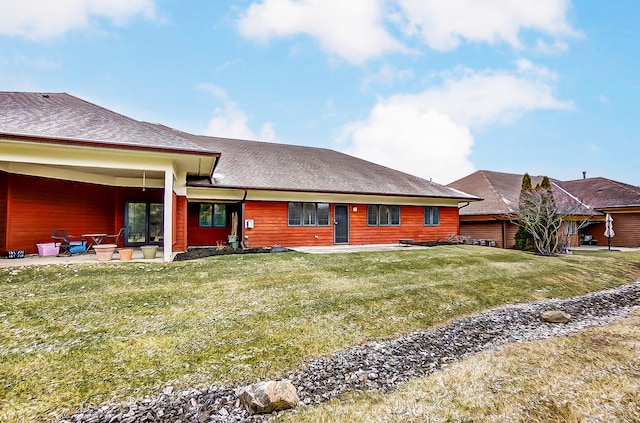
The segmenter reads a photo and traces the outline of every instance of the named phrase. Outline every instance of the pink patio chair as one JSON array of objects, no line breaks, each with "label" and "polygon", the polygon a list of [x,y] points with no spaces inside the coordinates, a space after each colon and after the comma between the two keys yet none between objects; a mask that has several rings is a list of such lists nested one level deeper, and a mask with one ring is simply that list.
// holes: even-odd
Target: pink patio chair
[{"label": "pink patio chair", "polygon": [[125,228],[121,228],[118,232],[118,233],[112,235],[108,235],[103,238],[106,240],[113,240],[113,241],[108,243],[119,245],[120,240],[124,237]]}]

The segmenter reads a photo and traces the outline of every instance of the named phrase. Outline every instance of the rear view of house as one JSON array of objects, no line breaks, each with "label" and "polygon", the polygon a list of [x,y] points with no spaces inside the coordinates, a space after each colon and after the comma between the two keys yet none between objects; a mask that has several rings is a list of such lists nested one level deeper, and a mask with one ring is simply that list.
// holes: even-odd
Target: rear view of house
[{"label": "rear view of house", "polygon": [[[614,218],[615,237],[611,239],[612,245],[622,247],[640,247],[640,188],[604,178],[584,178],[579,180],[567,181],[551,180],[553,194],[560,213],[564,216],[563,235],[567,236],[570,246],[577,246],[584,242],[586,236],[590,245],[608,245],[604,233],[605,217],[608,212]],[[450,187],[482,197],[484,201],[472,203],[460,210],[461,235],[474,239],[482,239],[495,240],[497,247],[514,248],[517,224],[513,222],[513,215],[518,207],[523,175],[481,170],[449,184]],[[542,176],[534,176],[531,181],[534,186],[542,180]]]},{"label": "rear view of house", "polygon": [[135,120],[66,94],[13,93],[3,92],[0,96],[0,252],[17,249],[35,253],[37,243],[49,240],[51,229],[65,229],[72,234],[115,233],[124,228],[122,243],[127,246],[154,244],[163,247],[165,261],[191,246],[209,246],[228,242],[228,235],[235,234],[240,242],[256,247],[278,244],[282,246],[395,243],[402,239],[434,241],[459,232],[458,203],[479,200],[475,196],[410,175],[326,149],[198,136]]}]

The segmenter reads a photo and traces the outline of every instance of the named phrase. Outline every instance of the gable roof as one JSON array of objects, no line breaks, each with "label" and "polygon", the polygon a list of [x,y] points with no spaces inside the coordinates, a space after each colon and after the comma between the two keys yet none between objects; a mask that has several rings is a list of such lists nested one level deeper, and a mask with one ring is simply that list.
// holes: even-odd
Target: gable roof
[{"label": "gable roof", "polygon": [[215,171],[213,180],[194,180],[189,183],[193,186],[208,186],[212,187],[293,191],[401,196],[454,199],[464,201],[473,201],[479,198],[449,187],[329,149],[205,136],[180,133],[203,147],[222,152],[222,156]]},{"label": "gable roof", "polygon": [[[516,211],[518,207],[523,175],[490,171],[480,170],[449,184],[448,186],[482,197],[484,201],[472,203],[460,210],[460,215],[470,215],[503,216],[508,215]],[[562,185],[559,181],[551,179],[552,191],[561,213],[585,216],[599,214],[591,206]],[[533,187],[542,182],[544,176],[531,176]]]},{"label": "gable roof", "polygon": [[135,120],[65,93],[46,93],[0,92],[0,136],[36,141],[134,149],[145,149],[193,154],[218,155],[213,151],[203,147],[175,133],[164,131],[153,125]]}]

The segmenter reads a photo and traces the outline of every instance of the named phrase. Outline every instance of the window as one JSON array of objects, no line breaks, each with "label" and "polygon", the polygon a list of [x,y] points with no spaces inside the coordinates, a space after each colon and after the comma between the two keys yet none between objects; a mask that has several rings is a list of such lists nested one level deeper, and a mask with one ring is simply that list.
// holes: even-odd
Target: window
[{"label": "window", "polygon": [[302,203],[289,203],[288,210],[288,222],[289,226],[302,226]]},{"label": "window", "polygon": [[374,205],[367,205],[367,225],[370,226],[377,226],[378,224],[378,206]]},{"label": "window", "polygon": [[563,221],[562,224],[563,228],[563,232],[565,236],[569,236],[576,235],[578,231],[577,225],[577,221]]},{"label": "window", "polygon": [[202,227],[226,227],[226,204],[217,204],[203,203],[200,204],[199,217],[199,225]]},{"label": "window", "polygon": [[376,205],[367,205],[367,226],[400,226],[400,206]]},{"label": "window", "polygon": [[290,202],[288,206],[288,226],[329,226],[329,212],[330,208],[328,203],[300,203]]},{"label": "window", "polygon": [[424,208],[424,226],[439,226],[440,224],[439,207],[432,207],[428,206]]},{"label": "window", "polygon": [[329,223],[330,217],[330,208],[328,203],[318,203],[317,206],[317,225],[320,226],[329,226],[330,222]]},{"label": "window", "polygon": [[311,203],[304,203],[303,206],[303,225],[306,226],[311,226],[316,225],[316,208],[315,204]]}]

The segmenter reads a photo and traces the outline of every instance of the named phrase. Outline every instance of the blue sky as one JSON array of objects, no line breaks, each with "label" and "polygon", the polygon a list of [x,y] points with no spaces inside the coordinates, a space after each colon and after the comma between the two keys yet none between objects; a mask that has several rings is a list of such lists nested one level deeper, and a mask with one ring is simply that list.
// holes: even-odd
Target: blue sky
[{"label": "blue sky", "polygon": [[192,133],[331,148],[445,184],[480,169],[548,176],[564,180],[601,176],[640,186],[640,118],[640,46],[640,2],[633,0],[350,0],[188,0],[0,0],[0,91],[66,92],[140,120],[162,123]]}]

